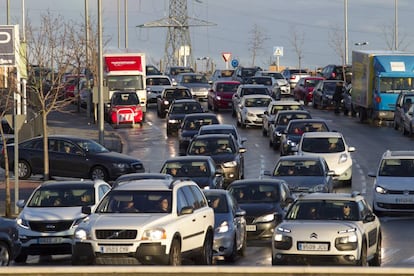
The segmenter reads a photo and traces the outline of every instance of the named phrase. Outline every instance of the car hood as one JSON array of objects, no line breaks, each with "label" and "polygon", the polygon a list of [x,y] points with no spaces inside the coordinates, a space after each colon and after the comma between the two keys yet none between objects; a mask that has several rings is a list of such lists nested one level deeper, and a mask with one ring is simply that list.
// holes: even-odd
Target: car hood
[{"label": "car hood", "polygon": [[263,115],[265,113],[263,112],[267,110],[267,107],[245,107],[246,111],[254,114],[259,114]]},{"label": "car hood", "polygon": [[170,114],[168,118],[168,119],[173,120],[179,120],[183,121],[182,120],[185,116],[187,114]]},{"label": "car hood", "polygon": [[165,88],[170,87],[172,86],[164,86],[160,85],[150,86],[147,85],[147,88],[151,89],[149,90],[153,92],[157,92],[161,93]]},{"label": "car hood", "polygon": [[246,211],[246,216],[254,216],[256,217],[262,215],[273,213],[278,211],[277,207],[278,203],[275,203],[257,202],[255,203],[239,203],[240,208]]},{"label": "car hood", "polygon": [[413,178],[411,177],[402,177],[382,176],[377,176],[376,181],[376,185],[378,185],[384,188],[391,190],[412,190]]},{"label": "car hood", "polygon": [[286,138],[288,138],[286,139],[297,143],[300,141],[302,135],[300,134],[301,135],[292,134],[288,134]]},{"label": "car hood", "polygon": [[281,179],[286,181],[287,182],[289,187],[292,192],[299,192],[303,191],[306,192],[311,188],[317,186],[315,185],[324,184],[326,185],[324,176],[277,176],[277,179]]},{"label": "car hood", "polygon": [[37,208],[31,207],[25,207],[21,213],[20,212],[19,218],[31,221],[48,221],[55,220],[53,221],[60,220],[73,220],[79,218],[87,216],[81,213],[81,206],[75,206],[73,207],[41,207]]},{"label": "car hood", "polygon": [[196,130],[182,130],[181,135],[183,137],[192,137],[196,135],[199,131],[198,129]]},{"label": "car hood", "polygon": [[230,153],[223,153],[215,155],[210,155],[217,165],[218,164],[222,164],[226,162],[228,162],[236,160],[235,155],[236,154]]},{"label": "car hood", "polygon": [[[299,152],[299,154],[301,154],[309,156],[321,156],[325,159],[327,163],[329,168],[333,170],[341,165],[346,164],[347,164],[352,161],[350,154],[346,153],[348,152],[329,153],[319,153]],[[338,161],[340,157],[343,154],[347,154],[348,158],[346,163],[343,163],[339,164]]]},{"label": "car hood", "polygon": [[[319,220],[315,221],[309,220],[285,220],[277,227],[282,228],[289,229],[293,232],[290,233],[295,237],[296,240],[306,240],[315,239],[315,241],[322,240],[330,240],[329,233],[331,233],[336,237],[338,235],[338,231],[342,231],[350,229],[355,228],[359,229],[357,222],[346,221],[340,220]],[[314,237],[310,238],[311,234]]]},{"label": "car hood", "polygon": [[287,85],[288,83],[288,81],[284,79],[276,79],[276,83],[280,86],[283,85]]},{"label": "car hood", "polygon": [[99,214],[95,213],[89,217],[90,219],[89,221],[90,225],[94,225],[94,228],[104,228],[113,229],[115,225],[122,226],[123,229],[131,228],[135,229],[141,225],[146,225],[153,224],[160,219],[171,214],[146,213],[146,214],[141,213],[137,213],[131,214],[132,213],[106,214]]},{"label": "car hood", "polygon": [[234,94],[234,92],[216,92],[217,94],[217,96],[219,96],[224,99],[232,99],[232,97]]}]

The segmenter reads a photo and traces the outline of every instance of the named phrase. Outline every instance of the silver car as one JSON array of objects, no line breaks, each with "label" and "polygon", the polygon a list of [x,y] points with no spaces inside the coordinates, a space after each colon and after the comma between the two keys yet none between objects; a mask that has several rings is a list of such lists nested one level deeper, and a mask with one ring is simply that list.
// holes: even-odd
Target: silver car
[{"label": "silver car", "polygon": [[231,194],[227,190],[217,189],[203,191],[209,203],[210,207],[212,207],[214,211],[215,223],[215,227],[213,249],[214,256],[224,256],[225,261],[234,262],[238,255],[245,256],[247,244],[246,220],[245,218],[246,212],[240,208],[237,202]]},{"label": "silver car", "polygon": [[262,127],[263,123],[264,112],[266,111],[268,106],[272,100],[271,96],[265,95],[247,95],[242,97],[236,114],[237,120],[237,125],[243,128],[247,126],[257,126]]}]

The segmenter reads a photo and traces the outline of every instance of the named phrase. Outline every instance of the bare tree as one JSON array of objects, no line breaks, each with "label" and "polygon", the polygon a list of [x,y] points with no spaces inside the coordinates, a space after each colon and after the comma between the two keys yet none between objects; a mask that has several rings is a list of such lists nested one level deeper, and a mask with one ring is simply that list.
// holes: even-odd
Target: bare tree
[{"label": "bare tree", "polygon": [[393,49],[395,48],[395,31],[394,24],[390,25],[384,25],[382,29],[382,33],[387,47],[387,50],[401,50],[403,51],[407,49],[410,43],[406,41],[407,37],[407,34],[399,34],[398,38],[397,49]]},{"label": "bare tree", "polygon": [[341,64],[344,65],[345,63],[345,56],[344,41],[343,32],[338,28],[334,28],[333,30],[329,32],[330,39],[328,43],[332,48],[337,55],[339,56]]},{"label": "bare tree", "polygon": [[303,48],[305,36],[305,34],[304,32],[298,33],[298,32],[295,27],[292,27],[290,33],[294,34],[290,40],[290,42],[295,51],[296,54],[298,58],[298,69],[302,69],[302,60],[304,56],[303,53]]},{"label": "bare tree", "polygon": [[259,51],[263,49],[263,43],[267,40],[269,39],[258,26],[259,25],[255,24],[254,25],[251,31],[249,32],[250,36],[249,51],[251,51],[252,55],[252,66],[255,65],[257,54],[258,56]]}]

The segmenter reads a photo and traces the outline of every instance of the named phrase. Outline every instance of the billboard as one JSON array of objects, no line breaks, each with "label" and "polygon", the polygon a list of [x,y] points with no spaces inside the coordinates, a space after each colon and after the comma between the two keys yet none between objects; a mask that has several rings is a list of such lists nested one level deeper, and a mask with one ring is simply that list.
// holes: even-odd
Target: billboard
[{"label": "billboard", "polygon": [[17,50],[16,44],[18,41],[18,26],[16,25],[0,25],[0,66],[15,66],[16,64],[16,48]]}]

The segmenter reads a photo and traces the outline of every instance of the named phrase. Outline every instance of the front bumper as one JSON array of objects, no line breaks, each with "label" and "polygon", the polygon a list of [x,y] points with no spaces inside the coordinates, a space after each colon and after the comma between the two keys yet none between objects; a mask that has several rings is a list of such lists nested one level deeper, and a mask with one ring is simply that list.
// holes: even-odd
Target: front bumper
[{"label": "front bumper", "polygon": [[289,265],[330,265],[334,264],[347,265],[356,265],[357,261],[354,255],[309,255],[291,254],[277,253],[273,253],[273,259],[277,261],[277,263]]},{"label": "front bumper", "polygon": [[36,236],[20,235],[20,240],[22,244],[21,251],[22,254],[33,255],[64,255],[72,253],[72,235],[66,234],[67,235],[40,236]]},{"label": "front bumper", "polygon": [[224,233],[214,233],[213,252],[214,256],[229,256],[233,253],[233,249],[234,237],[235,236],[234,232],[230,232]]},{"label": "front bumper", "polygon": [[262,223],[248,223],[246,227],[247,231],[247,239],[250,240],[268,240],[272,238],[276,224],[275,220],[270,222]]}]

